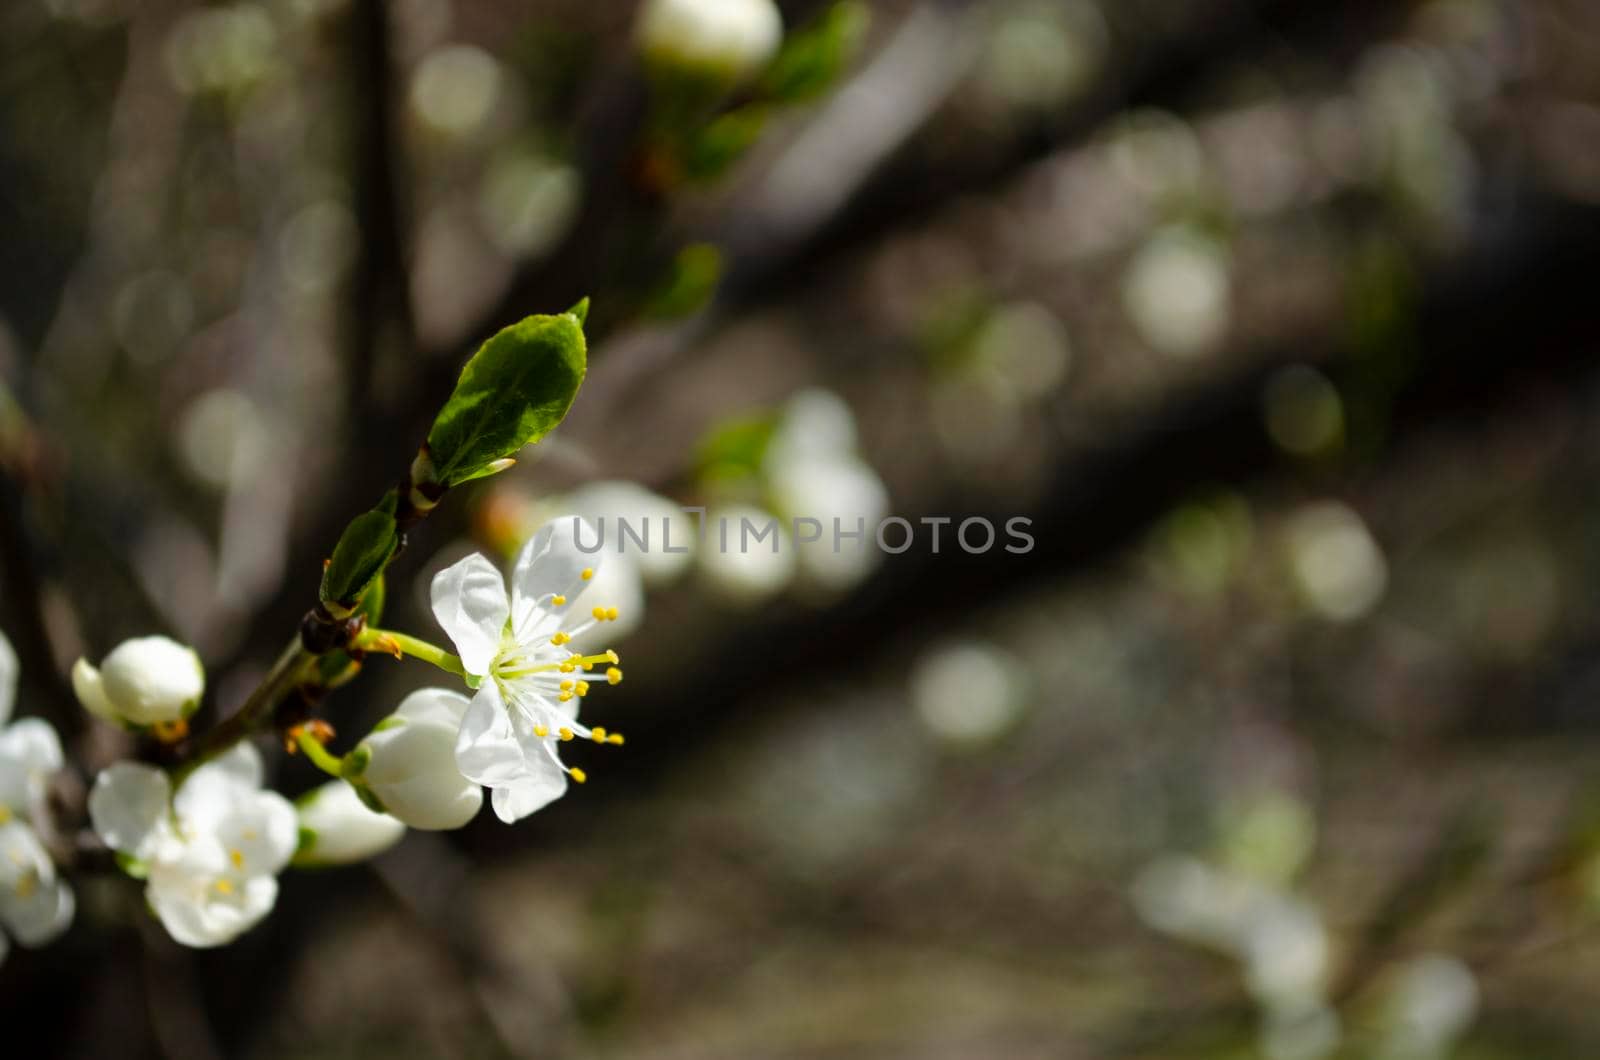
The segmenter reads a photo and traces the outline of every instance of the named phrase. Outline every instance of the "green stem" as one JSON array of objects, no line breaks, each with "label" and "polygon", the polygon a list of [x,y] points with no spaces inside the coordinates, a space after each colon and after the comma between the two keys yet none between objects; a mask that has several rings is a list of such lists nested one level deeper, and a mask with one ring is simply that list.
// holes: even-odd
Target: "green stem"
[{"label": "green stem", "polygon": [[391,653],[396,649],[406,656],[416,658],[457,676],[467,676],[459,657],[423,640],[398,632],[369,627],[360,632],[350,646],[361,651]]},{"label": "green stem", "polygon": [[305,680],[317,658],[303,648],[298,633],[281,654],[268,673],[237,712],[220,722],[200,739],[186,758],[172,769],[174,791],[198,767],[225,752],[268,722],[276,705]]},{"label": "green stem", "polygon": [[342,777],[341,760],[328,751],[325,746],[312,735],[306,728],[302,727],[296,733],[296,740],[299,747],[309,761],[323,772],[337,779]]}]

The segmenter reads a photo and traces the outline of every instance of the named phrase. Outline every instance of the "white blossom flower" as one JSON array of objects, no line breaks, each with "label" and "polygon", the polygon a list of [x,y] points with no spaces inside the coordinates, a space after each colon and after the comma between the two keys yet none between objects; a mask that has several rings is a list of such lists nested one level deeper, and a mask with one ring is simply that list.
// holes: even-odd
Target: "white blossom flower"
[{"label": "white blossom flower", "polygon": [[108,721],[136,726],[170,725],[188,717],[199,705],[205,686],[205,672],[196,652],[162,635],[125,640],[107,655],[98,669],[81,657],[72,668],[72,684],[79,701],[90,712]]},{"label": "white blossom flower", "polygon": [[0,924],[6,931],[0,933],[0,960],[4,957],[7,933],[24,946],[32,948],[45,945],[61,935],[71,923],[75,908],[74,893],[58,875],[52,859],[32,829],[19,820],[7,819],[0,827]]},{"label": "white blossom flower", "polygon": [[639,13],[636,32],[640,51],[653,62],[707,70],[732,80],[740,79],[763,66],[775,54],[782,37],[781,14],[772,0],[646,0]]},{"label": "white blossom flower", "polygon": [[147,873],[146,899],[169,933],[181,944],[201,948],[227,944],[259,922],[275,904],[278,888],[276,876],[289,861],[297,846],[298,828],[294,807],[280,795],[261,789],[262,767],[258,752],[245,743],[195,770],[173,794],[169,777],[158,769],[131,762],[118,763],[98,775],[88,801],[93,828],[110,847],[130,858]]},{"label": "white blossom flower", "polygon": [[319,865],[344,865],[366,860],[390,848],[405,835],[406,825],[390,814],[375,812],[367,807],[351,784],[341,780],[332,780],[296,799],[300,833],[300,848],[294,858],[296,864]]},{"label": "white blossom flower", "polygon": [[591,687],[587,675],[598,665],[605,665],[604,678],[613,685],[622,679],[615,651],[586,655],[569,650],[573,638],[619,616],[617,608],[598,603],[574,620],[575,600],[600,566],[601,554],[588,555],[578,548],[575,534],[592,543],[598,532],[577,518],[561,518],[541,528],[520,551],[510,577],[510,593],[496,568],[480,554],[473,554],[436,575],[431,586],[433,612],[453,642],[476,693],[463,717],[454,751],[461,774],[492,789],[496,816],[509,823],[535,812],[565,792],[568,777],[583,783],[586,774],[561,762],[556,744],[579,737],[603,743],[621,743],[621,736],[577,723],[577,708]]},{"label": "white blossom flower", "polygon": [[446,689],[426,688],[407,695],[396,712],[382,722],[358,746],[353,759],[360,771],[353,780],[391,815],[410,827],[426,830],[446,830],[462,827],[476,815],[483,801],[479,784],[463,775],[456,762],[456,741],[470,701],[463,695]]},{"label": "white blossom flower", "polygon": [[6,725],[14,708],[18,663],[15,652],[8,640],[0,633],[0,928],[0,961],[9,946],[7,931],[26,947],[42,946],[60,935],[70,925],[75,907],[73,892],[57,874],[51,858],[32,828],[25,823],[44,797],[49,776],[62,768],[63,756],[58,736],[47,722],[37,718],[24,718]]}]

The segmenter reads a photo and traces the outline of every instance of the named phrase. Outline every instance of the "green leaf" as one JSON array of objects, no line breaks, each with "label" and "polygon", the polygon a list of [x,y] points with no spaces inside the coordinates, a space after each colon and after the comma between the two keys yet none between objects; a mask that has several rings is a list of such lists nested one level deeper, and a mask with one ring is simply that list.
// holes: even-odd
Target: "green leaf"
[{"label": "green leaf", "polygon": [[[317,659],[318,683],[325,688],[334,688],[355,675],[357,664],[346,652],[337,650],[321,656]],[[362,596],[355,610],[356,615],[364,617],[368,625],[380,624],[386,598],[386,578],[380,574]]]},{"label": "green leaf", "polygon": [[817,97],[834,85],[857,53],[870,21],[870,13],[865,4],[849,0],[836,4],[809,26],[787,36],[779,52],[767,69],[760,84],[761,95],[776,102],[796,103]]},{"label": "green leaf", "polygon": [[728,111],[689,136],[683,146],[681,162],[685,178],[694,181],[708,181],[721,175],[750,149],[759,138],[768,116],[768,108],[758,104],[751,104]]},{"label": "green leaf", "polygon": [[749,478],[758,475],[776,427],[776,418],[768,413],[724,422],[713,429],[698,446],[696,463],[701,477],[707,481]]},{"label": "green leaf", "polygon": [[586,346],[581,324],[588,311],[586,299],[568,313],[529,317],[491,337],[467,363],[450,398],[439,413],[427,437],[435,483],[449,487],[505,469],[505,462],[526,445],[539,440],[565,418],[586,372]]},{"label": "green leaf", "polygon": [[707,304],[715,293],[723,268],[722,254],[716,246],[704,243],[687,245],[677,254],[663,283],[648,299],[644,311],[646,315],[660,319],[679,319],[697,312]]},{"label": "green leaf", "polygon": [[322,602],[352,611],[381,574],[398,547],[399,541],[396,520],[391,513],[373,509],[357,517],[345,529],[324,572],[320,594]]}]

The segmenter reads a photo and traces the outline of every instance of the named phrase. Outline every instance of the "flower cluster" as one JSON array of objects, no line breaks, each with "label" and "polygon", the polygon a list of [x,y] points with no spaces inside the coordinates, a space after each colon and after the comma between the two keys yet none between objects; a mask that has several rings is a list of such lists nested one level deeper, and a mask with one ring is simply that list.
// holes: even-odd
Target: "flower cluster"
[{"label": "flower cluster", "polygon": [[18,662],[11,644],[0,634],[0,928],[0,961],[9,947],[8,935],[25,947],[39,947],[56,939],[70,926],[75,910],[74,892],[60,876],[49,853],[30,822],[42,805],[49,777],[63,767],[63,755],[58,736],[46,721],[32,717],[10,722],[15,703]]},{"label": "flower cluster", "polygon": [[278,889],[276,875],[289,863],[299,841],[296,810],[283,796],[262,789],[262,762],[254,747],[243,743],[217,759],[198,768],[177,786],[159,769],[135,763],[118,763],[98,775],[88,805],[95,831],[124,858],[132,873],[147,877],[146,900],[175,940],[196,948],[227,944],[259,922],[274,906]]}]

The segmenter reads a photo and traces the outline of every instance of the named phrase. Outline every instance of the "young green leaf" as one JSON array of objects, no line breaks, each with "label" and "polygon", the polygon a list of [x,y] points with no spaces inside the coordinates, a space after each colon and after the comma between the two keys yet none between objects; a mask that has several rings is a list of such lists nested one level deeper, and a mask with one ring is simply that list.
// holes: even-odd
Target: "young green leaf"
[{"label": "young green leaf", "polygon": [[780,50],[762,76],[759,95],[774,102],[795,103],[814,98],[828,90],[840,77],[857,52],[870,20],[870,13],[866,5],[855,0],[845,0],[833,6],[810,25],[787,36]]},{"label": "young green leaf", "polygon": [[398,547],[399,540],[395,517],[391,513],[373,509],[352,520],[343,533],[324,572],[320,596],[324,605],[332,605],[346,612],[351,611],[381,574]]},{"label": "young green leaf", "polygon": [[581,320],[587,313],[586,299],[566,314],[531,316],[491,337],[465,365],[454,391],[433,423],[427,439],[434,483],[449,487],[505,469],[508,460],[524,446],[540,439],[562,421],[572,403],[586,371],[586,349]]}]

